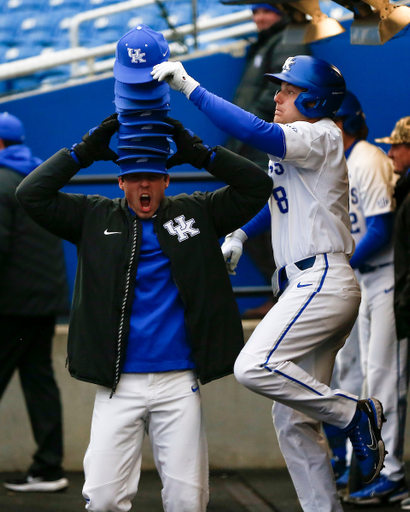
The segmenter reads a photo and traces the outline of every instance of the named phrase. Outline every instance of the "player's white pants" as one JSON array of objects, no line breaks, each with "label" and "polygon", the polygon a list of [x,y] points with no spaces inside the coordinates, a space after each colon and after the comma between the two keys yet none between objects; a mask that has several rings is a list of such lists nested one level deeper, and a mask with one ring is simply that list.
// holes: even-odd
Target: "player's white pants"
[{"label": "player's white pants", "polygon": [[[363,388],[363,377],[361,367],[361,363],[359,339],[359,323],[357,318],[350,334],[341,350],[337,353],[334,370],[330,385],[333,389],[338,388],[358,396],[371,396]],[[352,457],[352,446],[350,442],[346,442],[346,446],[347,452],[346,457],[347,465],[349,465]],[[356,277],[358,275],[355,271]],[[359,314],[360,316],[360,307]]]},{"label": "player's white pants", "polygon": [[360,301],[360,291],[357,281],[345,255],[341,254],[317,255],[314,267],[301,272],[295,265],[288,265],[286,269],[290,282],[279,300],[257,327],[235,363],[235,375],[239,382],[255,392],[276,401],[273,407],[273,418],[280,446],[288,467],[302,507],[305,512],[343,512],[337,494],[326,443],[320,429],[321,420],[344,429],[349,424],[356,410],[357,397],[328,387],[331,378],[336,353],[343,345],[355,321]]},{"label": "player's white pants", "polygon": [[124,512],[131,510],[131,501],[138,489],[141,465],[141,451],[145,430],[148,429],[156,466],[163,484],[162,499],[165,512],[205,512],[209,497],[208,459],[206,437],[203,423],[201,401],[197,380],[192,371],[175,371],[169,372],[138,374],[122,374],[116,392],[110,400],[110,389],[103,387],[97,389],[92,421],[90,443],[84,459],[85,481],[83,495],[87,502],[86,509],[93,512]]},{"label": "player's white pants", "polygon": [[358,320],[356,320],[352,330],[343,347],[338,353],[336,358],[334,371],[331,382],[331,386],[334,388],[339,388],[355,395],[361,396],[364,391],[362,388],[363,384],[363,377],[361,368],[361,364],[359,340],[359,331]]},{"label": "player's white pants", "polygon": [[373,272],[359,276],[362,293],[362,301],[359,312],[359,329],[360,353],[362,364],[362,372],[365,378],[365,386],[369,395],[377,397],[383,403],[384,413],[387,420],[383,427],[383,439],[388,453],[385,459],[385,467],[381,473],[392,480],[399,480],[404,477],[403,451],[404,447],[404,433],[407,404],[407,361],[408,339],[397,341],[393,303],[394,293],[394,266],[380,267]]}]

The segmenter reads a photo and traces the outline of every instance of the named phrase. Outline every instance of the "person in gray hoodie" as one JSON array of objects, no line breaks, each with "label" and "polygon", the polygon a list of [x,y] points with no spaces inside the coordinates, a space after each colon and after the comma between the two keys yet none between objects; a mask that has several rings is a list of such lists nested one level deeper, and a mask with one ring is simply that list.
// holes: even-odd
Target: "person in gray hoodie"
[{"label": "person in gray hoodie", "polygon": [[54,376],[51,357],[52,343],[57,315],[68,313],[68,291],[65,262],[61,240],[37,225],[24,211],[15,199],[15,190],[22,180],[43,161],[33,156],[29,147],[23,143],[25,137],[23,124],[17,117],[5,112],[0,114],[0,399],[17,369],[18,371],[37,449],[33,456],[33,461],[23,478],[4,482],[5,487],[14,491],[34,491],[53,492],[69,487],[62,466],[63,450],[62,417],[60,394]]}]

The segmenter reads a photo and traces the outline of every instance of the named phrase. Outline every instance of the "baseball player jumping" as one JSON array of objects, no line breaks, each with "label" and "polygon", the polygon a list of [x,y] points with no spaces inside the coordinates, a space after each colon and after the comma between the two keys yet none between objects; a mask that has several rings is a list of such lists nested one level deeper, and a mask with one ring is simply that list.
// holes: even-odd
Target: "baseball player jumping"
[{"label": "baseball player jumping", "polygon": [[269,154],[269,173],[275,184],[266,208],[247,224],[227,237],[222,249],[230,272],[235,270],[245,239],[266,229],[271,222],[273,247],[277,270],[273,277],[273,289],[279,300],[257,327],[235,363],[235,375],[238,381],[253,391],[274,400],[273,418],[280,445],[304,512],[342,512],[326,444],[319,425],[324,421],[345,430],[353,444],[363,481],[368,484],[377,478],[383,465],[385,453],[381,430],[384,417],[381,403],[375,397],[359,401],[357,396],[329,387],[335,356],[346,340],[356,319],[360,302],[360,289],[348,259],[354,251],[354,242],[350,231],[348,177],[341,132],[331,119],[340,106],[345,92],[345,82],[339,70],[325,61],[307,56],[296,56],[286,60],[281,73],[265,76],[282,86],[275,98],[276,106],[274,122],[268,123],[212,94],[186,73],[180,62],[168,62],[155,66],[152,73],[155,79],[166,80],[173,89],[183,92],[219,129]]}]

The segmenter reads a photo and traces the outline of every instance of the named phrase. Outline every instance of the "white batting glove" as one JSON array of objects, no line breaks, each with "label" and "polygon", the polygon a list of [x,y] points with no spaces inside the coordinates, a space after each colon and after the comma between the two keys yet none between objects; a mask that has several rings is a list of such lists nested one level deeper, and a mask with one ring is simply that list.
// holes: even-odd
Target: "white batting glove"
[{"label": "white batting glove", "polygon": [[188,75],[181,62],[171,62],[167,61],[154,66],[151,74],[155,80],[167,82],[172,89],[184,93],[189,100],[190,94],[201,84]]},{"label": "white batting glove", "polygon": [[225,240],[221,247],[224,258],[229,275],[236,275],[235,268],[237,267],[238,263],[243,251],[243,244],[247,239],[248,237],[244,231],[239,229],[229,234],[225,237]]}]

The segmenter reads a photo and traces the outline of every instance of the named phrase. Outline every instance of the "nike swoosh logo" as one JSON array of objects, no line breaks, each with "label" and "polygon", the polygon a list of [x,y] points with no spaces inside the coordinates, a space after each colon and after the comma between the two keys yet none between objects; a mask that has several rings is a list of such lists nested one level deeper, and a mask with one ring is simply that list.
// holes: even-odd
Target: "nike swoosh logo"
[{"label": "nike swoosh logo", "polygon": [[192,386],[191,385],[191,389],[194,394],[199,388],[199,386],[196,387]]},{"label": "nike swoosh logo", "polygon": [[104,235],[120,234],[123,232],[111,232],[106,229],[105,228]]},{"label": "nike swoosh logo", "polygon": [[312,285],[312,283],[308,284],[304,284],[298,283],[297,287],[300,288],[310,286]]},{"label": "nike swoosh logo", "polygon": [[385,288],[384,293],[386,293],[386,294],[394,290],[394,286],[390,287],[392,288],[386,289]]},{"label": "nike swoosh logo", "polygon": [[371,439],[371,443],[370,445],[366,445],[372,450],[376,450],[378,448],[377,441],[374,434],[370,421],[369,419],[369,431]]}]

